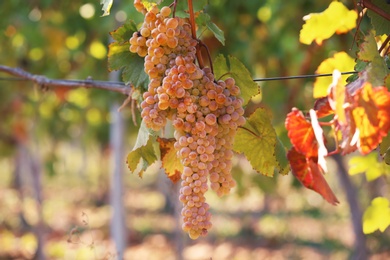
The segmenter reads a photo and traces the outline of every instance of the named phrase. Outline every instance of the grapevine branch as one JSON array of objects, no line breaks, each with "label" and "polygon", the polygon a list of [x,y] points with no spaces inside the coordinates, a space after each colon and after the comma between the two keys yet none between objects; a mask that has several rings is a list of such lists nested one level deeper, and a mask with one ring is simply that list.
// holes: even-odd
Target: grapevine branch
[{"label": "grapevine branch", "polygon": [[130,95],[132,92],[132,87],[129,85],[125,85],[121,82],[97,81],[91,79],[83,80],[66,80],[50,79],[44,76],[40,75],[35,75],[25,71],[19,68],[14,68],[2,65],[0,65],[0,71],[16,77],[20,79],[23,79],[31,81],[44,88],[47,87],[59,87],[76,88],[81,87],[102,89],[120,93],[126,95]]},{"label": "grapevine branch", "polygon": [[359,4],[364,8],[365,8],[369,9],[378,14],[384,18],[390,21],[390,14],[387,13],[383,10],[371,2],[371,0],[362,0]]},{"label": "grapevine branch", "polygon": [[[191,30],[193,38],[199,41],[197,38],[196,32],[196,28],[195,17],[194,13],[192,0],[188,0],[188,4],[190,17]],[[200,69],[204,67],[203,59],[201,53],[200,46],[199,42],[196,47],[196,54]]]}]

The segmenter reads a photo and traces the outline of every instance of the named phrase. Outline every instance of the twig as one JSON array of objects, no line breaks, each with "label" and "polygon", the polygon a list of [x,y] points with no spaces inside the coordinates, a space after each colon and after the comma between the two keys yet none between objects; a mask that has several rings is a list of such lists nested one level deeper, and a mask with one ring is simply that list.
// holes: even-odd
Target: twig
[{"label": "twig", "polygon": [[129,85],[124,85],[123,83],[119,82],[97,81],[88,79],[86,80],[64,80],[50,79],[44,76],[40,75],[35,75],[25,71],[19,68],[14,68],[2,65],[0,65],[0,71],[19,78],[31,81],[42,87],[60,87],[77,88],[81,87],[102,89],[120,93],[125,95],[129,95],[133,88]]},{"label": "twig", "polygon": [[387,13],[383,10],[377,6],[369,0],[362,0],[360,3],[363,8],[366,8],[376,13],[386,19],[390,21],[390,14]]},{"label": "twig", "polygon": [[201,41],[199,39],[199,43],[200,47],[204,47],[206,50],[207,55],[209,62],[210,68],[212,73],[214,74],[214,71],[212,61],[210,52],[208,46]]},{"label": "twig", "polygon": [[[188,4],[190,19],[190,23],[191,27],[192,37],[197,40],[196,29],[195,17],[194,13],[192,0],[188,0]],[[203,59],[201,53],[199,41],[196,47],[196,54],[199,65],[199,66],[202,70],[204,66]]]}]

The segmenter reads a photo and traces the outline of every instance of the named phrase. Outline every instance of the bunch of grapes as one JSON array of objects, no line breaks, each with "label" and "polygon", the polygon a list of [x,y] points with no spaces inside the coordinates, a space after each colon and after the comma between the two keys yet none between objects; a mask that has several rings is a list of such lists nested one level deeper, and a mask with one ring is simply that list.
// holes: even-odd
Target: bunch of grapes
[{"label": "bunch of grapes", "polygon": [[168,119],[172,120],[175,129],[174,136],[176,140],[174,145],[177,155],[184,167],[181,178],[180,200],[183,204],[182,214],[183,218],[183,229],[193,239],[206,235],[211,226],[211,215],[204,195],[208,188],[208,179],[211,183],[211,187],[220,196],[228,193],[235,184],[231,174],[232,145],[237,128],[245,123],[243,104],[243,100],[239,97],[240,91],[232,78],[217,81],[209,68],[200,68],[195,64],[197,40],[193,39],[191,33],[191,27],[187,19],[177,18],[169,18],[172,10],[168,7],[163,7],[160,12],[156,6],[149,11],[140,6],[139,1],[135,0],[136,8],[145,14],[144,22],[139,31],[134,33],[130,40],[130,51],[145,58],[144,67],[150,79],[147,91],[143,95],[142,110],[141,115],[146,125],[153,130],[159,130],[164,127]]}]

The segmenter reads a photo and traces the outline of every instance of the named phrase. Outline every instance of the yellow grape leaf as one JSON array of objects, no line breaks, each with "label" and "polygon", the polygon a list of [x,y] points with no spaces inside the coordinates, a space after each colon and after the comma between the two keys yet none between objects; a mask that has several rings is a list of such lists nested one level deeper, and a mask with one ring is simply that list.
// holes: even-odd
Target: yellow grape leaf
[{"label": "yellow grape leaf", "polygon": [[106,16],[110,14],[110,10],[112,6],[113,2],[113,0],[101,0],[100,3],[100,4],[104,6],[102,8],[103,12],[102,16]]},{"label": "yellow grape leaf", "polygon": [[364,41],[360,46],[360,50],[357,54],[359,59],[366,62],[373,61],[375,57],[380,57],[377,44],[375,37],[375,31],[371,30],[369,34],[365,37]]},{"label": "yellow grape leaf", "polygon": [[367,181],[372,181],[376,179],[382,175],[390,172],[390,167],[383,163],[384,162],[379,162],[377,158],[377,153],[371,153],[365,156],[355,156],[353,157],[348,161],[349,169],[348,171],[350,175],[357,175],[355,174],[365,173]]},{"label": "yellow grape leaf", "polygon": [[163,1],[161,0],[141,0],[141,2],[147,10],[153,9],[152,8],[153,6],[158,5]]},{"label": "yellow grape leaf", "polygon": [[330,38],[334,33],[340,34],[345,33],[356,27],[356,21],[358,16],[356,10],[348,10],[341,2],[333,1],[326,10],[321,13],[314,13],[304,16],[305,23],[302,28],[300,32],[300,42],[304,44],[310,45],[314,40],[319,45],[321,45],[323,40]]},{"label": "yellow grape leaf", "polygon": [[[327,59],[322,62],[319,66],[316,71],[317,74],[333,73],[334,70],[338,70],[342,72],[350,71],[354,70],[355,63],[354,59],[344,52],[339,52],[335,54],[334,53],[333,57]],[[329,87],[332,83],[332,77],[317,77],[316,82],[315,80],[313,94],[314,98],[319,98],[327,96]],[[346,85],[347,81],[348,75],[341,76],[342,84]]]},{"label": "yellow grape leaf", "polygon": [[132,173],[137,174],[142,177],[144,171],[153,163],[157,160],[155,149],[154,150],[155,137],[149,134],[149,132],[144,122],[142,121],[138,134],[137,140],[135,145],[132,151],[128,154],[126,164],[127,162],[128,167]]},{"label": "yellow grape leaf", "polygon": [[233,146],[233,150],[239,153],[243,153],[252,165],[253,169],[262,174],[268,176],[273,176],[275,171],[278,171],[284,174],[284,171],[278,162],[275,156],[275,147],[277,142],[276,133],[271,123],[269,113],[263,108],[259,108],[248,118],[246,124],[242,127],[238,129]]},{"label": "yellow grape leaf", "polygon": [[173,138],[165,139],[167,138],[162,138],[158,137],[157,140],[159,142],[161,155],[162,166],[165,170],[165,172],[169,179],[174,183],[175,183],[181,178],[181,174],[183,170],[183,165],[180,160],[177,156],[176,149],[174,148],[174,144],[176,140]]},{"label": "yellow grape leaf", "polygon": [[363,217],[363,231],[366,235],[374,232],[379,229],[383,233],[390,224],[390,211],[389,202],[387,198],[381,197],[377,197],[371,201],[371,205],[365,210]]}]

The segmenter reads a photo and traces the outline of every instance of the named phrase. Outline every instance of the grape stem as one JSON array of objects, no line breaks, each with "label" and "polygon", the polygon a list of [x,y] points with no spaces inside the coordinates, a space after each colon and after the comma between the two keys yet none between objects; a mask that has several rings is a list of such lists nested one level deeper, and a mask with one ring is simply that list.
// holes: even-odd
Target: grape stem
[{"label": "grape stem", "polygon": [[[380,54],[388,43],[389,43],[390,39],[390,35],[388,35],[384,42],[382,44],[379,50],[379,52]],[[385,54],[387,53],[388,49],[387,47],[387,51],[386,49]]]},{"label": "grape stem", "polygon": [[205,44],[200,40],[199,41],[200,47],[204,47],[206,50],[207,55],[209,62],[210,68],[213,74],[214,74],[213,66],[211,57],[209,49],[207,45]]},{"label": "grape stem", "polygon": [[190,17],[190,23],[191,27],[192,37],[198,41],[198,43],[196,47],[196,54],[198,62],[200,68],[203,69],[204,65],[200,49],[200,43],[196,35],[196,26],[194,13],[192,0],[188,0],[188,5]]},{"label": "grape stem", "polygon": [[364,8],[366,8],[378,14],[384,18],[390,21],[390,15],[371,2],[371,0],[362,0],[360,3],[360,5]]},{"label": "grape stem", "polygon": [[176,8],[178,0],[174,0],[169,6],[170,7],[174,6],[173,7],[172,17],[175,18]]}]

